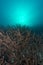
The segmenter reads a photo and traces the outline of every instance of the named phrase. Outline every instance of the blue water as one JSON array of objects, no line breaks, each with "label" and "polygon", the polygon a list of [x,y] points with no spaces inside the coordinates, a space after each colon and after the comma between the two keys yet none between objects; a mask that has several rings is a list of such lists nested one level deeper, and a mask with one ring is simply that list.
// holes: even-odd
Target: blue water
[{"label": "blue water", "polygon": [[43,0],[0,0],[0,25],[4,25],[5,26],[10,25],[14,25],[18,24],[19,26],[19,24],[23,26],[23,25],[32,27],[37,26],[43,26]]}]

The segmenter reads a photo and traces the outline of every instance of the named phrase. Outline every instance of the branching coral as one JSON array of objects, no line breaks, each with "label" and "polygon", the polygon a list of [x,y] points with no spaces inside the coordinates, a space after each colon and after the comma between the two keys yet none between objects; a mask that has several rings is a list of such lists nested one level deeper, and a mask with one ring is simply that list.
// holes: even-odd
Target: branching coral
[{"label": "branching coral", "polygon": [[[6,29],[6,32],[2,31],[0,31],[0,65],[6,65],[4,64],[9,65],[37,65],[41,63],[39,62],[43,62],[42,60],[43,60],[41,53],[42,52],[43,54],[43,36],[42,35],[38,35],[34,33],[31,32],[33,31],[29,31],[31,30],[25,27],[18,27],[12,28],[14,27],[8,27],[8,29]],[[40,55],[39,53],[40,51]]]}]

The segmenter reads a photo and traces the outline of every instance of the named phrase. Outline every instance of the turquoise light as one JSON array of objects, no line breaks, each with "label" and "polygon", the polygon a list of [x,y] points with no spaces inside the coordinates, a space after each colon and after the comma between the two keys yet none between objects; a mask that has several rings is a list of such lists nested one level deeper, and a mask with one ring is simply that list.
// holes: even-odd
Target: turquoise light
[{"label": "turquoise light", "polygon": [[38,25],[43,24],[43,0],[0,0],[0,6],[1,4],[0,13],[0,24],[5,25],[14,25],[18,24],[19,26],[19,24],[23,25],[27,25],[31,27],[31,26],[35,26]]},{"label": "turquoise light", "polygon": [[10,25],[17,25],[15,24],[19,25],[19,24],[23,26],[23,25],[31,27],[32,26],[34,26],[39,23],[37,23],[38,21],[39,13],[40,13],[35,7],[34,5],[31,5],[27,3],[28,4],[20,2],[19,4],[19,2],[14,5],[16,6],[13,6],[13,9],[12,7],[8,13],[9,13],[9,18],[11,21],[10,20]]},{"label": "turquoise light", "polygon": [[27,18],[28,15],[28,13],[26,9],[26,8],[21,7],[17,7],[15,15],[15,19],[17,24],[26,25],[27,25],[28,16]]}]

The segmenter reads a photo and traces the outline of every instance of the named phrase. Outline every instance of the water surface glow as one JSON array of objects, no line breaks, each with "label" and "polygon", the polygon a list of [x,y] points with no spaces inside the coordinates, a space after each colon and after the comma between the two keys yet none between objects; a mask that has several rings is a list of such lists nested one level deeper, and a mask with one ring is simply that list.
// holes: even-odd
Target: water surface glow
[{"label": "water surface glow", "polygon": [[24,25],[33,26],[42,24],[43,26],[43,0],[34,0],[36,1],[32,0],[0,0],[0,6],[1,4],[0,13],[0,24],[6,25],[11,24],[9,25],[14,25],[19,24]]}]

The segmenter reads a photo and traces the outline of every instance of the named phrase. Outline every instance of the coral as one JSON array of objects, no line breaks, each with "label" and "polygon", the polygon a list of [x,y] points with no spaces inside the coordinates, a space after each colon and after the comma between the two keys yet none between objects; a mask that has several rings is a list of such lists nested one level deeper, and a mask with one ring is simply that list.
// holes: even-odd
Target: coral
[{"label": "coral", "polygon": [[5,29],[0,29],[0,65],[41,65],[43,61],[43,34],[39,35],[33,32],[27,27],[23,26],[25,27],[18,26],[16,27],[7,27],[5,31]]}]

